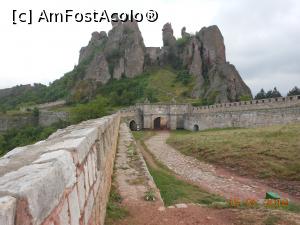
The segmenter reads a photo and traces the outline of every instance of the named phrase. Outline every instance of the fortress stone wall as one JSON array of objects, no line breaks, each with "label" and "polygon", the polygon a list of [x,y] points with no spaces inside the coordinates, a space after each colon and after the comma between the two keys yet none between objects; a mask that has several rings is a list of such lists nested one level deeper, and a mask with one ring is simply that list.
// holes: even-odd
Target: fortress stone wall
[{"label": "fortress stone wall", "polygon": [[134,121],[139,124],[138,129],[153,129],[155,125],[155,120],[159,117],[162,127],[173,130],[177,129],[196,130],[202,130],[212,128],[239,127],[250,127],[271,125],[278,124],[285,124],[295,122],[300,122],[300,96],[292,96],[290,97],[284,97],[267,99],[236,102],[211,105],[210,106],[194,107],[189,104],[149,104],[151,103],[137,104],[136,106],[122,111],[122,115],[127,118],[128,124]]},{"label": "fortress stone wall", "polygon": [[33,114],[25,114],[23,115],[14,116],[10,116],[4,115],[5,116],[0,116],[0,132],[4,132],[8,130],[8,129],[24,127],[25,126],[35,124],[37,123],[37,120],[31,115]]},{"label": "fortress stone wall", "polygon": [[71,126],[52,134],[47,140],[28,146],[16,148],[0,159],[0,225],[103,225],[106,211],[106,204],[108,200],[119,129],[120,118],[120,114],[118,113],[113,115],[94,120],[86,121],[80,124]]},{"label": "fortress stone wall", "polygon": [[300,96],[293,96],[289,97],[285,97],[250,101],[219,104],[203,107],[192,107],[190,111],[185,116],[184,129],[189,130],[203,130],[213,128],[242,127],[252,127],[276,125],[277,124],[300,123]]},{"label": "fortress stone wall", "polygon": [[49,126],[60,121],[68,121],[69,115],[67,112],[60,112],[52,111],[40,110],[37,118],[32,115],[32,113],[25,113],[18,115],[13,116],[9,115],[6,115],[0,116],[0,132],[4,132],[12,128],[21,128],[25,126],[30,126],[28,125],[34,126],[39,125],[45,127],[45,126]]},{"label": "fortress stone wall", "polygon": [[202,113],[186,115],[185,120],[184,129],[193,131],[200,130],[215,128],[243,127],[252,127],[267,126],[279,124],[286,124],[296,122],[300,123],[300,107],[293,107],[295,108],[265,109],[254,110],[236,111],[226,111],[222,112]]}]

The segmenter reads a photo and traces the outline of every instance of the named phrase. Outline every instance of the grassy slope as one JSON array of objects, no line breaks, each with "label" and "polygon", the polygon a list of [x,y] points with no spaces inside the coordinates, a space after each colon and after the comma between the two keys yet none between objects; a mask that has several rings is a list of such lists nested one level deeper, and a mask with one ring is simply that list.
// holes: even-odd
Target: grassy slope
[{"label": "grassy slope", "polygon": [[140,141],[143,147],[144,151],[147,151],[143,155],[147,154],[148,157],[143,157],[145,158],[149,171],[153,178],[156,184],[159,189],[165,205],[169,206],[178,203],[199,203],[217,207],[216,203],[223,202],[225,204],[221,207],[227,207],[227,205],[224,198],[207,192],[196,186],[187,182],[176,177],[173,172],[156,160],[153,155],[151,155],[144,144],[144,140],[145,140],[156,133],[152,131],[139,132],[133,132],[133,133],[136,140]]},{"label": "grassy slope", "polygon": [[175,72],[169,69],[161,69],[149,75],[149,80],[148,87],[149,87],[153,88],[156,92],[156,96],[159,102],[170,102],[174,97],[176,101],[181,102],[186,102],[188,101],[191,102],[196,100],[188,97],[184,97],[182,94],[185,92],[190,93],[192,89],[195,84],[195,80],[193,77],[191,81],[188,85],[184,85],[180,82],[176,81],[176,76],[177,76]]},{"label": "grassy slope", "polygon": [[[143,155],[146,162],[149,170],[154,180],[156,185],[159,189],[164,202],[167,206],[172,205],[178,203],[197,203],[204,204],[210,207],[219,208],[226,208],[231,207],[230,204],[224,202],[225,200],[223,197],[210,193],[186,181],[181,179],[166,167],[159,162],[155,158],[149,151],[144,143],[144,141],[154,135],[155,135],[155,131],[137,131],[133,133],[134,137],[137,141],[141,143],[143,150]],[[288,207],[284,207],[274,208],[293,212],[300,213],[300,205],[295,203],[290,202]],[[176,132],[176,135],[189,135],[192,133],[185,131]],[[244,203],[239,209],[248,209],[252,207]],[[265,208],[262,206],[254,206],[254,208],[258,207],[260,211]],[[267,211],[271,215],[272,215],[271,211]],[[267,209],[274,209],[273,207]]]},{"label": "grassy slope", "polygon": [[[163,69],[157,69],[152,71],[130,79],[127,78],[119,80],[114,80],[103,86],[99,88],[98,94],[108,99],[111,99],[117,97],[121,98],[125,96],[129,99],[131,98],[132,100],[129,105],[131,105],[137,102],[143,102],[147,98],[150,91],[153,96],[157,102],[170,102],[174,97],[178,102],[195,101],[195,100],[183,95],[183,93],[190,94],[195,83],[195,79],[193,76],[188,84],[184,84],[179,80],[177,80],[177,75],[176,71],[168,68]],[[122,101],[123,104],[125,101]]]},{"label": "grassy slope", "polygon": [[184,154],[193,156],[200,160],[206,161],[226,167],[230,167],[243,174],[261,178],[277,178],[283,180],[300,180],[300,124],[295,124],[284,126],[274,126],[262,128],[240,129],[223,129],[209,130],[195,133],[184,131],[174,131],[167,142]]}]

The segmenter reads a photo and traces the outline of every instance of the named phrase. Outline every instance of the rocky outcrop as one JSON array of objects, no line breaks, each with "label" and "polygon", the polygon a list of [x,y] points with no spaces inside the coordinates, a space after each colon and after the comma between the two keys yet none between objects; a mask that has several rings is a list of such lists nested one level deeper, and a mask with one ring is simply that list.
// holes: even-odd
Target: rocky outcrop
[{"label": "rocky outcrop", "polygon": [[84,79],[93,80],[103,84],[107,83],[111,78],[118,79],[125,77],[131,78],[136,76],[153,67],[170,65],[179,70],[186,70],[196,78],[196,83],[191,95],[196,98],[199,97],[215,102],[237,101],[242,96],[252,96],[250,90],[243,81],[235,67],[227,62],[226,58],[224,40],[222,34],[217,26],[204,27],[194,35],[187,33],[184,26],[181,31],[181,38],[177,40],[174,35],[171,23],[166,23],[163,27],[162,31],[163,47],[145,47],[141,33],[136,22],[124,22],[118,21],[112,23],[112,27],[107,36],[105,32],[94,32],[88,45],[80,50],[79,64],[85,59],[92,58],[85,72]]},{"label": "rocky outcrop", "polygon": [[129,77],[133,77],[142,73],[143,72],[144,62],[144,58],[146,50],[141,33],[136,22],[130,23],[132,22],[123,23],[125,35],[123,38],[124,44],[124,46],[120,45],[124,48],[125,74],[125,76]]},{"label": "rocky outcrop", "polygon": [[189,73],[196,77],[196,84],[191,95],[194,97],[200,97],[209,100],[208,102],[220,102],[235,101],[239,100],[241,96],[247,96],[252,97],[250,89],[243,81],[235,67],[227,62],[226,63],[226,58],[224,40],[222,34],[217,26],[204,27],[194,35],[187,33],[185,26],[181,31],[182,38],[174,41],[173,30],[170,23],[164,24],[163,33],[163,40],[164,46],[162,50],[163,59],[160,64],[170,64],[172,65],[175,60],[177,65],[181,66],[181,69],[185,69],[189,71]]},{"label": "rocky outcrop", "polygon": [[102,31],[100,33],[98,32],[93,32],[92,35],[91,39],[88,45],[89,46],[83,47],[81,48],[79,58],[79,63],[81,62],[89,56],[93,55],[96,49],[101,47],[107,39],[107,35],[106,32]]},{"label": "rocky outcrop", "polygon": [[110,73],[109,72],[109,66],[105,56],[101,51],[100,53],[96,55],[90,64],[86,71],[85,78],[87,79],[91,79],[104,84],[105,83],[107,83],[111,77]]},{"label": "rocky outcrop", "polygon": [[222,64],[226,62],[224,40],[222,35],[218,27],[214,25],[207,28],[206,27],[202,28],[198,34],[196,35],[202,44],[202,49],[203,59],[205,63],[208,67],[217,64]]},{"label": "rocky outcrop", "polygon": [[161,60],[160,57],[161,59],[161,48],[159,47],[147,47],[146,50],[145,62],[145,66],[150,66],[148,67],[155,66],[159,65],[159,64]]},{"label": "rocky outcrop", "polygon": [[91,79],[104,84],[108,82],[111,78],[120,79],[122,76],[127,77],[134,77],[140,74],[144,71],[144,60],[146,49],[137,22],[127,22],[123,23],[119,21],[112,23],[113,28],[108,32],[107,36],[105,32],[94,32],[88,46],[82,48],[80,52],[79,63],[81,63],[83,59],[87,59],[89,56],[93,58],[91,62],[87,67],[84,79]]},{"label": "rocky outcrop", "polygon": [[171,25],[170,23],[166,23],[163,27],[162,31],[163,33],[163,46],[174,47],[176,44],[176,39],[173,34],[173,30]]}]

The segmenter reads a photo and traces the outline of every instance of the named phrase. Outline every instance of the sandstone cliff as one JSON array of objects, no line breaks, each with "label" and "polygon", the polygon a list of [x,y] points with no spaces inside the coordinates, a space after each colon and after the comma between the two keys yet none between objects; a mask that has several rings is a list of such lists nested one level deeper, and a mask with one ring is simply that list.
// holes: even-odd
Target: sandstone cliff
[{"label": "sandstone cliff", "polygon": [[170,24],[166,24],[163,29],[164,45],[163,50],[167,63],[174,64],[174,60],[178,62],[178,66],[188,69],[189,73],[197,77],[197,83],[193,91],[193,97],[200,97],[217,102],[236,101],[242,96],[252,96],[250,89],[243,81],[235,67],[226,61],[225,48],[223,37],[218,27],[217,26],[203,27],[200,31],[193,35],[187,33],[185,27],[181,30],[182,37],[174,43],[173,31]]},{"label": "sandstone cliff", "polygon": [[108,33],[108,35],[103,31],[99,33],[98,32],[94,32],[88,46],[84,47],[80,50],[79,63],[84,60],[88,60],[89,57],[93,57],[86,71],[85,79],[92,79],[98,81],[103,84],[107,83],[111,78],[120,79],[122,76],[127,77],[133,77],[141,74],[144,70],[144,59],[146,50],[141,33],[136,22],[127,22],[125,23],[120,22],[116,23],[112,23],[113,27]]},{"label": "sandstone cliff", "polygon": [[182,37],[178,39],[174,37],[172,27],[170,23],[166,23],[163,27],[162,31],[163,47],[145,47],[141,33],[136,22],[114,22],[111,30],[107,34],[103,31],[99,33],[94,32],[88,45],[80,50],[79,63],[88,61],[88,65],[85,72],[83,79],[96,81],[102,84],[106,84],[111,78],[118,79],[122,77],[127,77],[131,78],[139,75],[153,66],[158,66],[163,67],[169,65],[178,70],[188,70],[189,73],[196,77],[197,82],[192,92],[192,96],[196,98],[199,97],[215,102],[237,101],[242,96],[252,96],[250,89],[244,82],[234,66],[226,61],[225,47],[222,34],[217,26],[204,27],[194,35],[187,33],[185,26],[181,32]]}]

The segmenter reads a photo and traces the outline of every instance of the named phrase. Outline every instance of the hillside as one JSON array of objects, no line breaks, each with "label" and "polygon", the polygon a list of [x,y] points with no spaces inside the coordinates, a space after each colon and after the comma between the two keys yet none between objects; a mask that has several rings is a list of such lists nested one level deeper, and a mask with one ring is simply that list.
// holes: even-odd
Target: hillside
[{"label": "hillside", "polygon": [[[55,111],[66,111],[69,115],[69,123],[77,123],[84,120],[101,117],[121,108],[129,106],[139,102],[143,102],[147,99],[152,102],[169,102],[173,101],[180,102],[188,102],[199,104],[199,100],[191,98],[191,88],[194,84],[195,80],[192,76],[187,74],[183,71],[177,72],[170,68],[154,69],[149,73],[144,73],[139,76],[132,78],[125,78],[118,80],[112,80],[105,85],[98,87],[94,92],[93,99],[85,103],[68,105],[63,107],[50,108]],[[23,118],[31,118],[30,116],[34,111],[21,112],[16,110],[11,110],[4,113],[0,111],[0,118],[11,118],[15,125],[15,129],[11,128],[5,132],[0,134],[0,156],[15,147],[33,143],[46,137],[52,132],[69,124],[61,122],[48,127],[44,127],[36,126],[36,123],[28,121],[27,123],[22,124]],[[8,99],[8,103],[19,103],[23,105],[24,99],[34,99],[36,94],[44,94],[52,90],[53,86],[48,87],[44,87],[40,93],[36,92],[34,87],[28,89],[21,98],[16,95]],[[73,100],[79,96],[74,95]],[[15,120],[16,117],[21,119]],[[80,98],[80,92],[76,92],[78,93]]]},{"label": "hillside", "polygon": [[[40,84],[19,86],[8,89],[0,90],[0,105],[1,111],[13,109],[26,105],[31,105],[65,99],[70,103],[82,103],[92,100],[97,94],[97,90],[115,80],[131,79],[146,74],[153,76],[146,85],[152,89],[158,100],[168,101],[173,98],[164,97],[160,100],[161,95],[170,95],[168,88],[176,92],[177,99],[194,99],[199,102],[199,98],[205,104],[217,102],[237,101],[242,97],[252,98],[251,91],[243,81],[235,67],[226,61],[225,48],[223,37],[217,26],[204,27],[194,35],[187,33],[183,27],[182,32],[182,38],[176,39],[173,35],[173,31],[170,23],[165,24],[162,30],[163,47],[146,47],[141,33],[136,22],[118,22],[112,24],[113,28],[107,33],[103,31],[99,32],[93,32],[91,39],[86,47],[81,48],[78,65],[70,72],[66,73],[63,77],[46,86]],[[165,71],[166,67],[175,74],[181,73],[181,80],[188,80],[192,77],[192,85],[184,82],[184,94],[181,88],[175,91],[175,87],[172,83],[172,75],[169,79],[159,70]],[[139,100],[145,101],[140,95]]]}]

